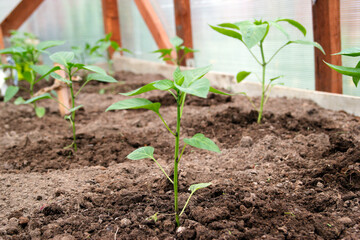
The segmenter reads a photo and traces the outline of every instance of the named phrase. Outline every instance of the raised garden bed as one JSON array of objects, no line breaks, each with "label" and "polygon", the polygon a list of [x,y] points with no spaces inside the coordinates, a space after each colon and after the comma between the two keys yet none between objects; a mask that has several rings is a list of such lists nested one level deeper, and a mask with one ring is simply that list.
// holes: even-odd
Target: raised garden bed
[{"label": "raised garden bed", "polygon": [[[213,182],[209,188],[199,190],[193,197],[181,220],[183,227],[176,229],[173,219],[173,200],[172,187],[151,160],[133,161],[126,159],[126,155],[141,146],[155,146],[155,155],[163,166],[169,166],[173,157],[173,143],[161,122],[152,112],[139,110],[110,112],[104,112],[111,103],[128,98],[116,93],[129,91],[155,80],[164,78],[160,75],[138,75],[127,72],[119,72],[116,78],[124,83],[110,84],[96,84],[87,86],[77,100],[86,107],[77,114],[78,152],[62,148],[71,143],[72,132],[67,123],[58,115],[56,103],[44,101],[40,104],[49,110],[42,120],[37,118],[29,105],[0,104],[0,172],[0,238],[9,239],[221,239],[360,239],[360,211],[359,207],[360,187],[360,118],[341,111],[337,112],[321,108],[312,101],[286,98],[272,98],[268,101],[262,125],[256,123],[256,115],[245,97],[210,95],[208,99],[188,97],[183,118],[182,137],[189,137],[200,131],[219,145],[223,153],[219,154],[195,149],[185,151],[180,169],[180,206],[184,204],[190,193],[187,188],[193,183]],[[162,93],[150,92],[141,96],[162,103],[161,112],[171,128],[175,127],[176,106],[172,98]],[[148,218],[158,212],[157,221]],[[98,95],[101,89],[105,89],[105,94]]]}]

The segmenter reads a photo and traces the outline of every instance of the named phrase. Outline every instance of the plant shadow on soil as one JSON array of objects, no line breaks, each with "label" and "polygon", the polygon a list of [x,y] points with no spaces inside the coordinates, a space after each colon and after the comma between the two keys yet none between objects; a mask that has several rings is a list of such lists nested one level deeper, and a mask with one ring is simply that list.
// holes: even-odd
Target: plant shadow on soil
[{"label": "plant shadow on soil", "polygon": [[[172,213],[173,206],[172,187],[151,160],[129,161],[125,156],[138,147],[152,145],[155,149],[155,156],[169,173],[173,155],[173,139],[152,112],[139,110],[112,112],[103,112],[110,104],[126,98],[116,93],[129,91],[155,80],[162,79],[161,75],[138,75],[126,72],[121,72],[116,75],[121,84],[92,84],[87,87],[77,101],[86,107],[77,114],[78,128],[78,152],[62,148],[71,143],[71,131],[65,121],[58,115],[55,103],[43,102],[48,112],[43,119],[37,119],[30,106],[15,106],[10,103],[1,103],[0,119],[1,131],[0,169],[1,173],[0,226],[0,238],[9,239],[115,239],[246,239],[360,239],[360,211],[359,207],[360,187],[360,119],[348,114],[326,110],[309,101],[293,99],[270,99],[267,104],[263,124],[256,124],[257,114],[243,96],[223,96],[210,94],[208,99],[187,97],[181,132],[182,137],[190,137],[197,133],[203,133],[218,144],[223,153],[219,154],[188,148],[185,152],[180,167],[180,206],[184,204],[189,194],[188,188],[191,184],[212,181],[211,187],[197,191],[181,218],[182,226],[176,230]],[[175,127],[175,103],[171,97],[155,91],[141,96],[162,104],[161,111],[171,128]],[[104,88],[105,94],[98,95],[99,90]],[[150,219],[157,213],[157,219]]]}]

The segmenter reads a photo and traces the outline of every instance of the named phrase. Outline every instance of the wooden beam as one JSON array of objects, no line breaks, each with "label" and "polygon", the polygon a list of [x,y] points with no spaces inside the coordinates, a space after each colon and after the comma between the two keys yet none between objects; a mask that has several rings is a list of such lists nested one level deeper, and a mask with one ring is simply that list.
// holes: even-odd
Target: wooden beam
[{"label": "wooden beam", "polygon": [[[4,43],[4,39],[2,29],[0,25],[0,49],[4,49],[5,47]],[[4,65],[5,64],[7,63],[6,58],[7,57],[3,54],[1,54],[1,61]]]},{"label": "wooden beam", "polygon": [[[159,49],[166,48],[171,48],[173,47],[170,42],[169,38],[161,22],[151,4],[149,0],[134,0],[139,10],[139,11],[148,27],[154,39],[157,44]],[[175,52],[173,51],[172,57],[175,57]],[[172,64],[174,64],[170,61],[167,61],[167,63]]]},{"label": "wooden beam", "polygon": [[325,57],[318,49],[315,49],[315,89],[319,91],[323,91],[335,93],[342,93],[342,75],[333,70],[323,63],[323,60],[332,64],[341,65],[341,55],[330,55],[339,52],[341,49],[340,15],[340,0],[317,0],[312,6],[313,21],[314,41],[315,41],[322,45],[326,53]]},{"label": "wooden beam", "polygon": [[[117,42],[121,48],[122,45],[121,40],[120,23],[118,11],[118,7],[117,0],[102,0],[102,5],[103,17],[105,33],[106,34],[112,33],[111,40]],[[109,57],[111,58],[114,52],[113,48],[109,48]]]},{"label": "wooden beam", "polygon": [[[190,0],[174,0],[175,21],[176,29],[176,35],[184,40],[184,46],[191,48],[193,48],[192,29],[191,19],[191,15]],[[188,59],[193,59],[194,57],[193,53],[188,53],[184,58],[182,62],[181,61],[181,65],[185,66],[188,64],[186,64]],[[182,58],[185,52],[181,51],[179,56],[178,57]]]},{"label": "wooden beam", "polygon": [[2,29],[3,33],[5,36],[9,36],[11,30],[15,30],[19,28],[38,7],[43,1],[44,0],[22,0],[13,10],[3,21],[1,24]]}]

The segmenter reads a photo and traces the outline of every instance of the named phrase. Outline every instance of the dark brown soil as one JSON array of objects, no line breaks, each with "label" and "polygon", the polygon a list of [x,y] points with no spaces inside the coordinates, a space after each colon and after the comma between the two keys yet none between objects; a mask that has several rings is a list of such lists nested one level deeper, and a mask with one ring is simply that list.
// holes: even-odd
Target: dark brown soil
[{"label": "dark brown soil", "polygon": [[[57,113],[57,104],[48,100],[39,104],[47,108],[47,113],[44,118],[38,119],[30,106],[0,103],[0,239],[53,239],[60,240],[83,239],[360,239],[360,118],[345,113],[326,110],[309,101],[281,98],[268,100],[262,125],[256,123],[257,115],[245,97],[239,96],[230,97],[210,94],[208,100],[189,96],[183,116],[181,133],[182,139],[201,132],[218,144],[223,153],[218,154],[187,147],[180,165],[180,206],[184,205],[189,194],[188,187],[192,184],[202,182],[212,182],[211,186],[196,192],[181,218],[181,228],[175,228],[173,213],[173,189],[152,160],[133,161],[126,159],[127,154],[142,146],[154,146],[156,158],[170,174],[173,155],[174,140],[154,113],[140,110],[104,112],[114,102],[127,98],[117,93],[132,90],[154,80],[162,79],[161,75],[137,75],[125,72],[117,73],[118,84],[95,83],[87,86],[79,97],[78,103],[86,106],[76,115],[78,144],[79,150],[63,149],[72,142],[72,133],[68,123]],[[160,92],[150,92],[139,96],[162,103],[161,112],[171,129],[175,128],[176,107],[171,95]]]}]

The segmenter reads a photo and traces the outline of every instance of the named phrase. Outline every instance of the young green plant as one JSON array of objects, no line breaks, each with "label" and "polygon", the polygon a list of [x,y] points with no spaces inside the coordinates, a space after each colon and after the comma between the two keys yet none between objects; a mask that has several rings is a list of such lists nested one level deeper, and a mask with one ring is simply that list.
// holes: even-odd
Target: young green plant
[{"label": "young green plant", "polygon": [[[248,21],[244,21],[233,23],[223,23],[216,26],[209,26],[214,30],[226,36],[234,38],[243,43],[250,53],[251,55],[262,68],[261,83],[262,88],[260,106],[257,108],[250,98],[249,99],[254,107],[258,112],[258,117],[257,122],[260,123],[262,119],[264,106],[268,97],[267,93],[275,83],[273,82],[282,76],[272,78],[266,81],[266,71],[269,64],[280,51],[285,47],[291,44],[311,45],[321,50],[325,55],[323,48],[318,43],[305,40],[290,40],[290,37],[285,28],[279,23],[286,22],[299,30],[306,37],[306,31],[305,27],[295,20],[289,19],[279,19],[275,21],[269,21],[255,20],[254,22]],[[271,27],[275,27],[287,37],[287,41],[281,46],[268,58],[266,58],[264,48],[264,42]],[[245,79],[252,72],[244,71],[240,71],[236,77],[237,82],[239,83]],[[256,45],[259,49],[259,56],[256,56],[253,49]]]},{"label": "young green plant", "polygon": [[[26,80],[29,84],[29,89],[23,89],[30,93],[30,97],[33,97],[34,93],[34,87],[39,81],[36,76],[36,73],[31,66],[37,65],[39,63],[41,54],[49,54],[46,50],[49,48],[61,45],[65,43],[64,41],[46,41],[40,42],[37,37],[30,33],[24,32],[12,31],[12,35],[10,41],[11,47],[0,50],[0,54],[4,54],[11,55],[15,62],[15,66],[9,65],[4,65],[3,68],[10,68],[16,70],[19,80]],[[8,102],[19,91],[20,87],[16,86],[10,86],[6,91],[4,99]],[[38,107],[35,102],[33,105],[37,116],[41,117],[45,114],[45,109],[41,107]],[[23,103],[24,101],[20,96],[14,103]]]},{"label": "young green plant", "polygon": [[[171,37],[170,41],[173,46],[173,48],[165,49],[161,49],[153,51],[153,53],[160,53],[162,54],[158,57],[161,59],[165,62],[170,61],[175,65],[180,66],[184,59],[186,55],[192,52],[196,52],[199,50],[195,50],[182,45],[184,40],[176,36],[172,38]],[[172,52],[175,51],[176,55],[174,57],[172,53]]]},{"label": "young green plant", "polygon": [[206,67],[185,71],[181,71],[178,67],[173,74],[173,80],[168,79],[155,81],[133,91],[122,94],[126,96],[135,96],[149,91],[156,90],[167,91],[175,98],[177,107],[176,128],[175,130],[170,128],[160,113],[160,108],[161,104],[157,102],[154,103],[144,98],[135,98],[123,100],[115,103],[109,107],[106,111],[112,110],[135,109],[147,109],[153,111],[161,120],[171,135],[173,135],[175,143],[173,167],[174,171],[174,176],[172,180],[159,163],[154,157],[154,148],[150,146],[142,147],[130,153],[127,157],[132,160],[138,160],[147,158],[151,159],[156,163],[167,178],[173,185],[174,191],[174,208],[176,225],[179,226],[180,222],[179,218],[182,214],[188,204],[190,199],[195,192],[200,189],[208,186],[212,183],[202,183],[191,185],[189,189],[191,193],[182,210],[179,212],[178,195],[178,188],[179,184],[178,179],[178,166],[187,145],[198,148],[220,153],[218,146],[211,140],[202,134],[198,133],[192,137],[183,139],[184,143],[181,150],[180,145],[180,131],[181,121],[185,103],[186,95],[188,94],[203,98],[206,98],[209,92],[220,94],[229,95],[210,87],[210,81],[203,77],[210,69],[210,65]]},{"label": "young green plant", "polygon": [[[338,66],[325,62],[327,65],[336,71],[344,75],[351,76],[354,84],[357,87],[360,80],[360,60],[356,65],[355,67],[352,67]],[[360,57],[360,48],[358,47],[354,47],[356,48],[352,48],[346,49],[338,53],[333,54],[335,55],[340,55],[352,57]]]},{"label": "young green plant", "polygon": [[[73,62],[75,56],[73,52],[58,52],[51,55],[50,58],[53,62],[61,64],[65,68],[55,67],[51,68],[51,67],[45,65],[41,66],[32,66],[33,70],[43,76],[46,74],[45,76],[49,75],[65,83],[69,87],[71,96],[71,107],[69,110],[65,105],[64,107],[71,113],[64,118],[69,121],[71,125],[73,134],[73,143],[67,147],[73,147],[74,151],[77,151],[76,134],[76,130],[75,119],[77,110],[83,107],[83,105],[78,105],[76,106],[75,102],[76,98],[86,84],[93,80],[110,83],[117,82],[114,78],[108,75],[104,70],[99,67],[91,65],[86,65],[79,63]],[[87,75],[86,80],[82,84],[80,88],[75,92],[74,89],[74,77],[80,70],[94,72]],[[46,99],[52,99],[59,102],[54,94],[49,93],[45,93],[27,100],[25,103],[33,103],[39,100]],[[67,78],[63,78],[58,74],[54,72],[60,69],[65,72]]]}]

